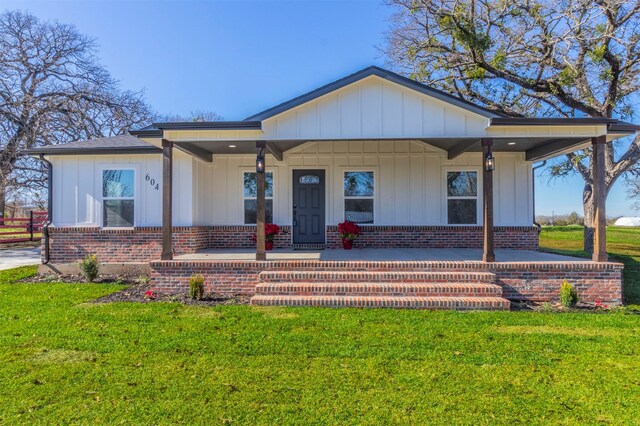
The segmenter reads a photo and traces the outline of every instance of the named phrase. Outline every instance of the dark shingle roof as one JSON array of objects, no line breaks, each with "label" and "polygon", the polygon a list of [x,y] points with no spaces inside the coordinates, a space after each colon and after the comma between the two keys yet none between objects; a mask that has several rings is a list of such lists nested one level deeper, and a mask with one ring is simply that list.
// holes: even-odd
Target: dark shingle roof
[{"label": "dark shingle roof", "polygon": [[41,154],[50,155],[98,154],[117,154],[126,153],[130,154],[151,153],[160,153],[161,149],[134,136],[126,134],[110,137],[105,137],[73,142],[57,145],[51,145],[23,150],[21,154],[32,155],[37,155]]}]

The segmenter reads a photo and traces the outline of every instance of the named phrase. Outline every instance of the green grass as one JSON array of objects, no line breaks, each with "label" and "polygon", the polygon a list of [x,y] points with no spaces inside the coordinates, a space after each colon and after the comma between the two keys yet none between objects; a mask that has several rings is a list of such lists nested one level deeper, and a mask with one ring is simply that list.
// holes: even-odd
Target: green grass
[{"label": "green grass", "polygon": [[[640,304],[640,228],[620,227],[608,226],[607,231],[607,251],[612,261],[618,261],[624,263],[624,285],[623,290],[625,302],[629,304]],[[541,250],[582,257],[590,257],[590,255],[582,250],[583,244],[583,226],[557,226],[555,227],[543,227],[540,236],[540,246]]]},{"label": "green grass", "polygon": [[[30,233],[26,232],[24,227],[19,227],[15,228],[0,228],[0,240],[9,239],[30,238]],[[36,234],[34,231],[34,240],[39,240],[41,237],[41,233],[37,232]],[[7,235],[7,233],[16,232],[20,232],[20,231],[24,232],[20,234],[11,234]]]},{"label": "green grass", "polygon": [[258,308],[247,306],[196,307],[169,303],[134,304],[130,303],[93,304],[88,301],[122,288],[114,285],[82,284],[11,284],[15,279],[34,273],[34,267],[0,273],[0,424],[365,424],[549,424],[637,423],[640,413],[640,316],[620,314],[546,314],[531,312],[491,312],[477,313],[305,308]]}]

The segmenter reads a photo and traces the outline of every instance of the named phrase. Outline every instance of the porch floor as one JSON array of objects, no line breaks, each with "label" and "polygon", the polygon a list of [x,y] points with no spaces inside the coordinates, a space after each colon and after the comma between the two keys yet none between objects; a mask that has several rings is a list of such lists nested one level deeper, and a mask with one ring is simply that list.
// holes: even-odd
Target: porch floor
[{"label": "porch floor", "polygon": [[[364,248],[362,249],[345,250],[339,249],[311,250],[277,249],[267,252],[267,260],[310,260],[333,261],[468,261],[482,261],[482,249],[444,248],[433,249],[389,248]],[[528,250],[496,250],[496,256],[497,262],[589,262],[586,259]],[[174,260],[255,260],[255,249],[207,249],[195,253],[175,256]]]}]

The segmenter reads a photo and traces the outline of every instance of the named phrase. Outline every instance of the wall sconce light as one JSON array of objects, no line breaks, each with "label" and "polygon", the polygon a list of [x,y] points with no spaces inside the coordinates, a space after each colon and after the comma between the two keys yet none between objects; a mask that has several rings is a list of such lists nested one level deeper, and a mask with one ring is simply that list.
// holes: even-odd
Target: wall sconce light
[{"label": "wall sconce light", "polygon": [[259,173],[264,173],[265,171],[265,165],[264,148],[261,148],[260,151],[257,156],[256,165],[256,172]]},{"label": "wall sconce light", "polygon": [[485,170],[488,171],[494,171],[495,169],[495,160],[491,152],[488,152],[485,157]]}]

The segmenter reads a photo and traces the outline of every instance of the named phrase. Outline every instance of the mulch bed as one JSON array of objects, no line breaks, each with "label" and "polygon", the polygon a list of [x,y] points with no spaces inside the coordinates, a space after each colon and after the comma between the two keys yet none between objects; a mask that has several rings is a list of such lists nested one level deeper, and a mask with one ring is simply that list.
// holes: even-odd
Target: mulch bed
[{"label": "mulch bed", "polygon": [[171,294],[155,292],[150,296],[146,293],[150,291],[150,285],[142,283],[136,283],[121,291],[109,294],[93,301],[95,303],[128,302],[146,303],[161,302],[175,302],[187,305],[200,305],[204,306],[248,304],[251,296],[242,295],[231,296],[213,293],[209,293],[204,295],[203,299],[199,300],[191,299],[187,293],[179,293]]},{"label": "mulch bed", "polygon": [[35,283],[33,284],[59,282],[73,284],[82,284],[86,285],[99,284],[127,285],[127,288],[107,295],[92,301],[92,303],[129,302],[141,303],[164,302],[174,302],[189,305],[214,306],[217,305],[241,305],[248,304],[251,296],[243,295],[235,295],[231,296],[214,293],[208,293],[200,300],[192,300],[187,293],[176,293],[172,294],[155,292],[151,295],[146,294],[151,291],[151,287],[148,283],[140,281],[139,277],[133,277],[101,275],[92,283],[87,283],[86,279],[79,275],[37,275],[23,279],[19,282]]}]

